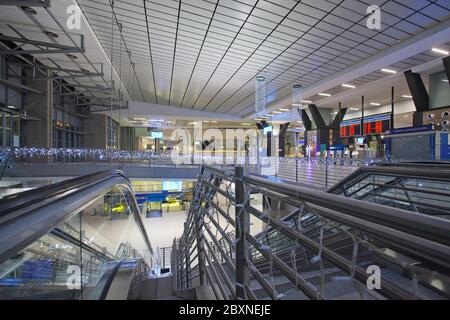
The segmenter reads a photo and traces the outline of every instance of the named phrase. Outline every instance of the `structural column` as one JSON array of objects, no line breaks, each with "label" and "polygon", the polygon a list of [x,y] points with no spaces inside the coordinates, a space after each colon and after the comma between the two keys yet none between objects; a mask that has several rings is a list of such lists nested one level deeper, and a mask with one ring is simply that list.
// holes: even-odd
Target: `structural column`
[{"label": "structural column", "polygon": [[235,167],[235,191],[236,205],[235,209],[236,213],[236,296],[238,300],[246,300],[246,292],[245,287],[249,285],[250,277],[247,258],[248,258],[248,245],[246,237],[249,232],[250,221],[249,214],[245,209],[245,187],[243,181],[243,167]]}]

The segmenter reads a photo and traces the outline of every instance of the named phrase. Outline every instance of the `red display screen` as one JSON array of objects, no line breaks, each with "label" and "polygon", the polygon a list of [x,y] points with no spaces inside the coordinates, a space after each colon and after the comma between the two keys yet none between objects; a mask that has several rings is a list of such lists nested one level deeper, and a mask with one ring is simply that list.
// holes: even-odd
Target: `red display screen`
[{"label": "red display screen", "polygon": [[[364,135],[368,134],[383,133],[390,129],[390,114],[382,114],[384,115],[369,116],[364,119]],[[354,119],[341,122],[340,133],[341,137],[361,136],[361,120],[359,117],[358,119]]]}]

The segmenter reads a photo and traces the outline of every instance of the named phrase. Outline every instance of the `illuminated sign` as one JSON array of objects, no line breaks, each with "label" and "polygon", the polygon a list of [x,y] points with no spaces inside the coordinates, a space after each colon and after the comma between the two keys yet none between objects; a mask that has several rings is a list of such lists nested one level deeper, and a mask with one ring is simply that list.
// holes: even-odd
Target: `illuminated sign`
[{"label": "illuminated sign", "polygon": [[[379,115],[369,116],[364,118],[364,134],[369,134],[384,133],[390,129],[390,114],[383,114]],[[356,119],[347,120],[341,122],[340,129],[340,133],[341,137],[345,137],[360,136],[362,132],[361,131],[361,117]]]}]

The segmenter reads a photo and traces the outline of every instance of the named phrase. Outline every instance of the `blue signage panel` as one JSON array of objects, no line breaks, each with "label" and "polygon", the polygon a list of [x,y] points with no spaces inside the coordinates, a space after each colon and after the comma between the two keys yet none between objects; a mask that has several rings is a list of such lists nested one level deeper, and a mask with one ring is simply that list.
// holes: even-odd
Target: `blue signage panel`
[{"label": "blue signage panel", "polygon": [[434,130],[434,126],[431,124],[429,125],[427,125],[412,127],[401,128],[388,130],[386,133],[387,134],[393,134],[410,133],[415,132],[430,131]]}]

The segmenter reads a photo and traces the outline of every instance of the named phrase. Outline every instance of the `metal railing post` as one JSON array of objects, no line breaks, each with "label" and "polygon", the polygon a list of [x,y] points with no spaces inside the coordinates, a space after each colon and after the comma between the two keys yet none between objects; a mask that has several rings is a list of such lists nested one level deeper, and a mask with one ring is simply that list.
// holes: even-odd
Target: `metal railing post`
[{"label": "metal railing post", "polygon": [[250,220],[249,214],[245,209],[245,188],[243,180],[243,167],[235,167],[235,192],[236,206],[235,210],[236,214],[236,259],[235,263],[236,267],[236,298],[239,300],[246,300],[246,291],[245,287],[249,285],[250,277],[247,260],[248,254],[248,245],[246,237],[249,232]]},{"label": "metal railing post", "polygon": [[[200,286],[203,286],[205,283],[205,271],[204,273],[205,260],[204,253],[205,255],[204,245],[203,240],[204,242],[203,229],[203,210],[198,209],[198,216],[194,217],[194,221],[195,225],[197,242],[198,264],[199,272],[199,278]],[[200,206],[201,205],[199,201],[199,208]]]}]

